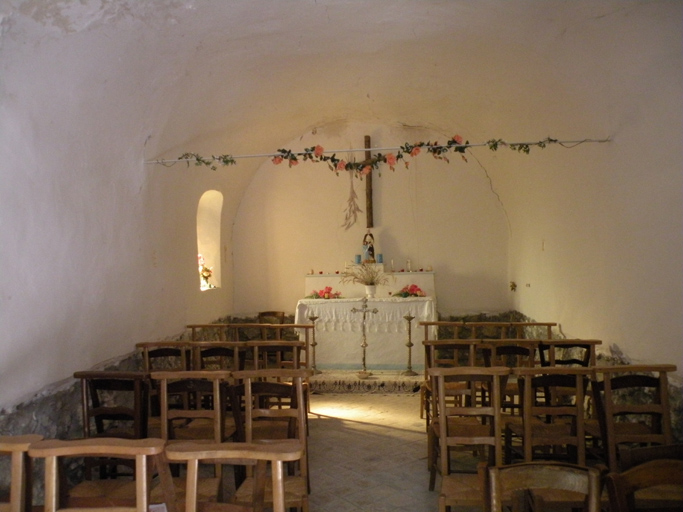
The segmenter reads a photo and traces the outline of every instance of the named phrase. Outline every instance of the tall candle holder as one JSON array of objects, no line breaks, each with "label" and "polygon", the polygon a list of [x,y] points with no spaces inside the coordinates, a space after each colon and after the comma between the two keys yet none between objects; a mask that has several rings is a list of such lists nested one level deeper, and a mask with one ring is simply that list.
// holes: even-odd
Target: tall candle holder
[{"label": "tall candle holder", "polygon": [[319,317],[315,315],[308,316],[308,318],[313,325],[311,346],[312,350],[311,369],[314,375],[322,373],[321,371],[317,369],[316,364],[316,348],[317,344],[316,339],[316,333],[315,322]]},{"label": "tall candle holder", "polygon": [[411,322],[415,317],[408,314],[403,317],[407,322],[407,326],[408,340],[406,344],[408,348],[408,360],[407,369],[401,373],[401,375],[408,376],[415,376],[418,374],[412,370],[412,347],[414,346],[412,342],[412,329]]}]

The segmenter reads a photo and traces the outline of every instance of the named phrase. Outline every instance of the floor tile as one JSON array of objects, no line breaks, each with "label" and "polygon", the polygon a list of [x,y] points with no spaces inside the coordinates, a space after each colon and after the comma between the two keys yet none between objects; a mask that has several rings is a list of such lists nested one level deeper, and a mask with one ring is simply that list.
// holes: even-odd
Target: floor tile
[{"label": "floor tile", "polygon": [[428,490],[429,473],[426,464],[426,437],[424,420],[419,419],[419,394],[355,394],[315,394],[311,395],[310,435],[309,440],[312,477],[311,512],[383,512],[433,512],[437,510],[438,492]]}]

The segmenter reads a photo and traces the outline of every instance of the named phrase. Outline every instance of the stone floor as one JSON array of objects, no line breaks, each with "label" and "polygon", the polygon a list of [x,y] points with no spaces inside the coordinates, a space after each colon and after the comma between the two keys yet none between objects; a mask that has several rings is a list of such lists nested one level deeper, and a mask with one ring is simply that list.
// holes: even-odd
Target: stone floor
[{"label": "stone floor", "polygon": [[428,490],[428,473],[426,463],[426,443],[425,422],[419,418],[419,393],[398,393],[384,394],[376,393],[311,394],[310,436],[309,440],[312,492],[310,498],[310,512],[342,512],[361,511],[424,512],[437,510],[438,492]]}]

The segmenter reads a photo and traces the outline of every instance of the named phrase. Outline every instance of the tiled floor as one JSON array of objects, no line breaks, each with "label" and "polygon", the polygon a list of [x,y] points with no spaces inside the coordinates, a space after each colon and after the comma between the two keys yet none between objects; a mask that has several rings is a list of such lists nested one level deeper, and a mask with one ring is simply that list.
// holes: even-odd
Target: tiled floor
[{"label": "tiled floor", "polygon": [[311,394],[310,436],[309,441],[312,488],[310,503],[311,512],[383,512],[433,512],[437,510],[437,491],[428,491],[428,473],[426,463],[426,443],[425,422],[419,418],[419,393],[367,394],[350,393],[346,394]]}]

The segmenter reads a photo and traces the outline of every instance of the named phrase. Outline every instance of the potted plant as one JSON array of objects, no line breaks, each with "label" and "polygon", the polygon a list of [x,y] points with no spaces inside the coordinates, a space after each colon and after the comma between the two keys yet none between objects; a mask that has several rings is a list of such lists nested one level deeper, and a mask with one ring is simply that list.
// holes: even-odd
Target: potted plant
[{"label": "potted plant", "polygon": [[367,298],[373,298],[375,294],[377,285],[387,284],[388,280],[388,276],[383,271],[381,266],[365,263],[351,267],[347,267],[341,275],[340,283],[356,283],[365,285]]}]

